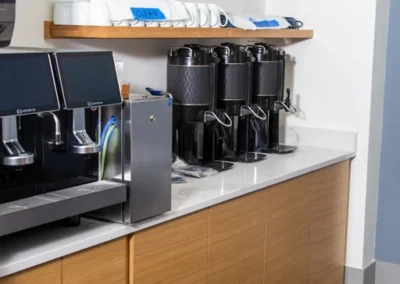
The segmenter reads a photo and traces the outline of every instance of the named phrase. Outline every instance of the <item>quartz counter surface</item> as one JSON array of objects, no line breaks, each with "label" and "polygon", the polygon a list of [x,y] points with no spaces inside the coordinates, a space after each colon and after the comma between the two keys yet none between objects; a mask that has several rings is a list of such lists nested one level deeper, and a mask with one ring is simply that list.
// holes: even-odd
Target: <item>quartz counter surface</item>
[{"label": "quartz counter surface", "polygon": [[60,225],[52,224],[0,238],[0,277],[15,273],[50,261],[106,242],[191,213],[229,200],[273,185],[337,163],[355,157],[355,152],[351,151],[302,146],[295,153],[283,155],[269,155],[265,161],[250,164],[238,163],[233,169],[208,178],[200,179],[189,178],[187,183],[172,186],[172,211],[133,225],[128,225],[84,219],[79,227],[64,227]]}]

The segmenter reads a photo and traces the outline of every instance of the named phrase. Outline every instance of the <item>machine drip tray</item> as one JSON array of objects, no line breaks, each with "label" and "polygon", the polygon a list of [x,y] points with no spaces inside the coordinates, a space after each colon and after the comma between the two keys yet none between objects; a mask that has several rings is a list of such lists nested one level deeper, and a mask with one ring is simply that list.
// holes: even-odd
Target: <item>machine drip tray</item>
[{"label": "machine drip tray", "polygon": [[104,181],[95,182],[38,195],[6,203],[0,204],[0,236],[6,235],[73,216],[78,215],[109,206],[125,202],[127,198],[126,186],[120,183]]},{"label": "machine drip tray", "polygon": [[281,154],[286,154],[294,152],[297,148],[298,147],[292,146],[283,145],[279,145],[275,147],[270,149],[271,154],[272,153]]},{"label": "machine drip tray", "polygon": [[242,154],[238,157],[238,161],[247,163],[251,163],[261,161],[267,158],[267,155],[265,154],[252,152],[248,152],[243,154]]},{"label": "machine drip tray", "polygon": [[214,161],[209,163],[203,166],[210,168],[211,168],[218,171],[219,172],[225,171],[230,169],[234,167],[234,163],[222,161]]}]

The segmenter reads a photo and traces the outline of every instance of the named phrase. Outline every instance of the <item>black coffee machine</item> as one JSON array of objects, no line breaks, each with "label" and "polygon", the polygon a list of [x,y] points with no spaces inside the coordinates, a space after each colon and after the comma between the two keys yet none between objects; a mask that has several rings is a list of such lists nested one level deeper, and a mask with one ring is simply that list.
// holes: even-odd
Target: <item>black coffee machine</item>
[{"label": "black coffee machine", "polygon": [[253,162],[259,161],[265,159],[266,155],[256,152],[249,148],[250,144],[249,138],[254,129],[252,126],[253,120],[264,121],[268,118],[261,108],[251,102],[251,89],[252,63],[254,59],[251,53],[245,47],[231,43],[224,43],[214,49],[221,61],[218,66],[217,91],[218,109],[227,113],[231,118],[233,122],[233,127],[216,131],[217,156],[221,159],[230,161]]},{"label": "black coffee machine", "polygon": [[253,54],[255,61],[253,65],[253,83],[252,94],[253,102],[259,105],[268,116],[267,120],[258,125],[256,120],[252,122],[259,131],[251,134],[251,147],[256,151],[264,153],[276,153],[281,154],[294,152],[298,147],[283,145],[280,144],[280,110],[293,113],[297,112],[296,108],[291,104],[290,91],[288,88],[286,98],[284,98],[285,84],[285,65],[286,67],[285,51],[273,45],[269,45],[265,43],[256,43],[255,45],[246,47]]},{"label": "black coffee machine", "polygon": [[126,201],[126,188],[123,184],[107,181],[99,181],[99,153],[101,145],[97,142],[99,135],[99,112],[103,106],[122,102],[116,75],[112,52],[76,52],[74,53],[56,53],[52,55],[45,53],[0,54],[0,90],[3,99],[0,107],[2,142],[0,146],[0,236],[62,219],[68,218],[69,224],[78,225],[80,214]]},{"label": "black coffee machine", "polygon": [[209,48],[194,44],[190,44],[182,47],[175,47],[170,50],[168,56],[167,79],[167,92],[172,94],[174,99],[173,122],[173,152],[191,165],[200,165],[210,167],[220,171],[233,167],[233,164],[222,161],[218,161],[215,157],[214,132],[215,125],[218,124],[225,128],[231,128],[232,122],[227,114],[217,114],[215,106],[215,87],[216,67],[218,59],[215,53]]}]

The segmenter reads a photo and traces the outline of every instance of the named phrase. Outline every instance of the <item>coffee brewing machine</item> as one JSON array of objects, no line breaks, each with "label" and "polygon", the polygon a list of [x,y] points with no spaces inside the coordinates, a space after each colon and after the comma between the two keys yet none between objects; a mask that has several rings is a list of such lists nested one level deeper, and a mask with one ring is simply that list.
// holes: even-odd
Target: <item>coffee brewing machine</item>
[{"label": "coffee brewing machine", "polygon": [[285,65],[286,67],[285,51],[273,45],[269,45],[265,43],[257,43],[254,45],[246,47],[253,55],[255,59],[253,66],[253,71],[252,94],[253,102],[260,106],[263,111],[268,114],[268,119],[260,123],[253,120],[252,124],[257,131],[253,132],[251,136],[252,145],[251,146],[256,152],[269,153],[276,153],[280,154],[289,153],[295,151],[297,147],[284,145],[280,145],[280,114],[282,110],[288,112],[297,113],[296,108],[292,105],[290,97],[290,89],[287,89],[287,95],[284,99],[285,85]]},{"label": "coffee brewing machine", "polygon": [[126,201],[126,188],[123,184],[111,181],[99,181],[99,156],[100,146],[97,142],[99,114],[103,106],[121,104],[121,98],[112,52],[58,52],[51,55],[46,53],[0,54],[0,91],[3,99],[0,105],[1,128],[2,142],[0,146],[0,236],[8,234],[66,218],[75,225],[79,224],[79,215],[94,210]]},{"label": "coffee brewing machine", "polygon": [[172,48],[169,52],[168,57],[167,80],[167,91],[172,94],[174,100],[173,123],[173,152],[191,165],[200,165],[210,167],[220,171],[233,167],[232,163],[221,161],[216,158],[216,146],[214,142],[215,129],[217,126],[224,129],[232,127],[232,122],[229,116],[224,112],[217,112],[216,107],[216,85],[218,57],[212,48],[205,47],[193,44],[190,44],[185,46]]},{"label": "coffee brewing machine", "polygon": [[251,102],[251,90],[252,66],[254,59],[251,53],[243,46],[232,43],[225,43],[214,48],[220,60],[218,65],[217,88],[217,108],[230,116],[233,122],[233,126],[229,128],[221,128],[216,131],[217,157],[222,160],[248,162],[255,162],[265,159],[266,155],[254,151],[249,149],[250,135],[255,129],[250,125],[254,120],[262,122],[266,120],[267,116],[259,106]]}]

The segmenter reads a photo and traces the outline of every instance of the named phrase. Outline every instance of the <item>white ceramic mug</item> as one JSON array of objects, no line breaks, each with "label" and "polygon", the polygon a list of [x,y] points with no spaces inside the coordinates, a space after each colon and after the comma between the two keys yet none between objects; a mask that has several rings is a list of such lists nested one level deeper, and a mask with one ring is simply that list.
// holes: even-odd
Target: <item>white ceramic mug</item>
[{"label": "white ceramic mug", "polygon": [[164,21],[160,22],[160,27],[172,27],[173,26],[171,21]]},{"label": "white ceramic mug", "polygon": [[186,27],[191,28],[196,28],[200,27],[200,12],[197,4],[195,3],[184,2],[184,4],[190,16],[190,19],[186,20],[185,23]]},{"label": "white ceramic mug", "polygon": [[221,12],[226,18],[226,19],[228,18],[226,12],[222,9],[216,4],[207,4],[210,11],[210,24],[212,28],[216,28],[225,27],[228,23],[228,21],[225,22],[225,24],[222,24],[221,19]]},{"label": "white ceramic mug", "polygon": [[55,25],[70,25],[72,21],[72,2],[71,0],[67,0],[63,1],[64,0],[60,0],[55,2],[54,3],[53,21]]},{"label": "white ceramic mug", "polygon": [[160,22],[156,21],[145,21],[146,28],[147,27],[158,27],[160,26]]},{"label": "white ceramic mug", "polygon": [[72,6],[71,25],[80,25],[85,26],[89,25],[89,18],[90,2],[88,1],[73,1]]},{"label": "white ceramic mug", "polygon": [[171,3],[173,5],[171,8],[171,17],[173,20],[171,21],[173,27],[186,27],[185,21],[190,18],[190,16],[188,11],[184,3],[180,1],[172,0]]},{"label": "white ceramic mug", "polygon": [[185,21],[174,21],[172,24],[173,27],[178,27],[182,28],[186,27]]},{"label": "white ceramic mug", "polygon": [[205,28],[210,28],[211,26],[210,20],[211,16],[209,8],[207,4],[205,3],[197,3],[198,8],[200,13],[200,27]]},{"label": "white ceramic mug", "polygon": [[133,27],[144,27],[146,26],[144,21],[141,21],[139,20],[134,19],[130,21],[130,26]]},{"label": "white ceramic mug", "polygon": [[130,21],[128,20],[121,20],[119,21],[112,21],[112,25],[115,26],[122,27],[126,27],[130,26]]},{"label": "white ceramic mug", "polygon": [[108,7],[105,1],[106,0],[90,0],[89,22],[90,27],[91,26],[111,26],[112,24],[109,17],[108,11]]}]

